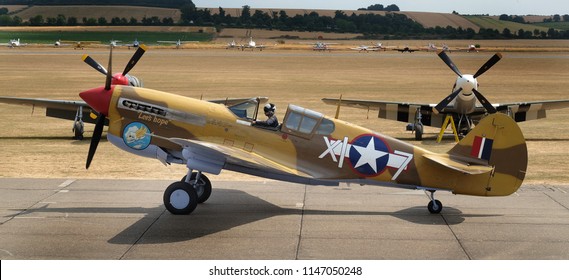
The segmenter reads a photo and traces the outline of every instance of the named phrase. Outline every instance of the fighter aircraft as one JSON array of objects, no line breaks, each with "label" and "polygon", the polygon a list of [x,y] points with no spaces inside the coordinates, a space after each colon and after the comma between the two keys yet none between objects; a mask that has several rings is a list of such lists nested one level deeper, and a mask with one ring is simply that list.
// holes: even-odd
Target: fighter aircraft
[{"label": "fighter aircraft", "polygon": [[451,115],[460,134],[466,135],[471,129],[485,114],[499,112],[509,115],[517,122],[546,118],[546,110],[565,108],[569,107],[569,100],[555,100],[528,102],[519,102],[499,104],[492,104],[478,91],[479,84],[477,78],[489,69],[503,57],[498,52],[488,60],[474,75],[468,74],[462,74],[444,51],[439,51],[438,55],[451,70],[458,76],[451,92],[448,96],[437,104],[426,104],[409,102],[347,99],[327,98],[321,99],[326,103],[332,105],[340,105],[370,110],[378,110],[378,117],[408,123],[407,128],[415,133],[415,140],[422,140],[423,130],[424,125],[441,128],[447,115]]},{"label": "fighter aircraft", "polygon": [[253,125],[260,103],[255,99],[227,107],[222,105],[150,89],[111,84],[113,78],[109,71],[104,85],[81,92],[80,97],[99,113],[87,156],[86,169],[90,166],[103,133],[103,125],[108,122],[107,140],[117,147],[135,155],[157,159],[165,164],[184,164],[188,169],[186,176],[166,188],[163,198],[166,209],[173,214],[188,214],[194,211],[199,203],[206,202],[212,192],[212,184],[204,173],[218,174],[224,169],[266,178],[311,185],[336,186],[340,183],[366,184],[424,190],[429,194],[428,211],[439,214],[443,206],[434,196],[436,191],[444,190],[459,194],[483,196],[505,196],[516,191],[524,179],[527,165],[527,148],[521,131],[513,120],[501,114],[489,115],[474,130],[447,153],[437,154],[353,124],[325,116],[321,113],[290,104],[281,125],[271,129]]},{"label": "fighter aircraft", "polygon": [[410,48],[408,45],[402,48],[395,48],[394,50],[398,51],[402,53],[406,52],[410,53],[420,50],[418,49],[414,49]]}]

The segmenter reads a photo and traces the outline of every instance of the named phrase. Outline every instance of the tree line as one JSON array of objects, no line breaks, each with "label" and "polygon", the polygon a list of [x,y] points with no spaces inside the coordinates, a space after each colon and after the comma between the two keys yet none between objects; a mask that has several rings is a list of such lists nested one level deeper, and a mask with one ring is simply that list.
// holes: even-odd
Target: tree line
[{"label": "tree line", "polygon": [[[180,6],[181,19],[150,17],[145,17],[140,21],[135,18],[114,18],[109,21],[105,17],[80,19],[59,15],[54,18],[38,15],[26,21],[16,16],[0,15],[0,25],[62,26],[87,25],[184,25],[215,26],[219,30],[226,27],[245,28],[273,29],[285,31],[311,31],[345,33],[362,33],[362,39],[517,39],[569,39],[569,31],[562,31],[551,28],[546,32],[538,30],[511,30],[507,28],[502,30],[481,28],[478,32],[472,29],[455,28],[451,26],[426,28],[404,15],[399,13],[388,12],[384,15],[374,14],[347,14],[343,11],[337,10],[333,16],[321,16],[316,12],[289,16],[285,10],[266,12],[259,10],[254,11],[247,5],[242,7],[240,15],[232,16],[220,6],[215,13],[208,9],[198,9],[191,0],[178,0],[184,4]],[[505,15],[512,20],[523,21],[523,18],[512,17]],[[376,5],[369,6],[368,9],[382,8]]]}]

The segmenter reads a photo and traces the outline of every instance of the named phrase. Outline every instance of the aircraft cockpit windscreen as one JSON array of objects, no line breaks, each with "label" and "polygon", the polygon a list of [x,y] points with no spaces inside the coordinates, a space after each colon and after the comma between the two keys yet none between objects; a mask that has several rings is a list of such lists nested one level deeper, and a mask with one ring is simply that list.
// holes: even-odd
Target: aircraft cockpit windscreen
[{"label": "aircraft cockpit windscreen", "polygon": [[327,135],[331,134],[335,128],[333,122],[324,118],[323,114],[294,105],[289,105],[283,125],[283,131],[293,134],[301,136],[309,137],[314,134]]},{"label": "aircraft cockpit windscreen", "polygon": [[249,100],[241,103],[228,107],[237,117],[250,120],[254,120],[256,117],[256,113],[258,110],[258,106],[259,102],[255,99],[251,99]]}]

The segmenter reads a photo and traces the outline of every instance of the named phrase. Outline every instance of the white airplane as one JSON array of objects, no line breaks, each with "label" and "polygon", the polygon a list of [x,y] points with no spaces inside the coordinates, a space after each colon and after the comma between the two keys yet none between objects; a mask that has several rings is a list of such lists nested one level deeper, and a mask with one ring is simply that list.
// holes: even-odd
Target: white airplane
[{"label": "white airplane", "polygon": [[241,47],[234,41],[236,40],[233,40],[227,44],[226,49],[233,49]]},{"label": "white airplane", "polygon": [[360,52],[365,51],[365,52],[374,51],[386,50],[386,47],[383,46],[382,43],[378,43],[372,46],[362,45],[352,48],[349,49],[354,50],[356,50]]},{"label": "white airplane", "polygon": [[157,41],[158,43],[163,44],[175,44],[177,50],[181,48],[183,44],[190,43],[196,43],[199,41],[182,41],[179,39],[176,41]]},{"label": "white airplane", "polygon": [[10,39],[8,43],[6,43],[0,44],[1,45],[6,46],[11,48],[25,46],[28,44],[21,43],[19,38],[17,39]]},{"label": "white airplane", "polygon": [[257,45],[255,41],[254,42],[251,36],[249,40],[248,44],[242,45],[240,47],[242,51],[247,48],[252,50],[259,49],[261,52],[267,46],[263,45]]},{"label": "white airplane", "polygon": [[140,42],[136,39],[132,42],[132,44],[127,45],[128,47],[129,50],[131,47],[134,48],[138,48],[140,46]]},{"label": "white airplane", "polygon": [[479,52],[477,47],[474,45],[472,44],[467,47],[467,52]]},{"label": "white airplane", "polygon": [[313,46],[313,48],[311,48],[315,51],[331,51],[332,49],[330,47],[328,43],[320,42],[316,42]]},{"label": "white airplane", "polygon": [[437,104],[430,104],[410,102],[369,100],[353,100],[330,98],[323,98],[324,103],[337,106],[340,104],[345,106],[369,110],[379,110],[378,118],[388,119],[408,123],[407,128],[415,133],[415,140],[422,140],[423,126],[428,126],[440,128],[448,115],[452,116],[457,130],[465,136],[486,114],[492,114],[498,112],[508,115],[518,122],[546,118],[546,110],[569,108],[569,100],[552,100],[525,102],[517,102],[497,104],[491,104],[478,89],[479,85],[477,78],[488,70],[502,58],[501,54],[497,53],[481,66],[475,74],[462,74],[445,52],[439,50],[438,55],[443,61],[457,76],[456,81],[450,94]]}]

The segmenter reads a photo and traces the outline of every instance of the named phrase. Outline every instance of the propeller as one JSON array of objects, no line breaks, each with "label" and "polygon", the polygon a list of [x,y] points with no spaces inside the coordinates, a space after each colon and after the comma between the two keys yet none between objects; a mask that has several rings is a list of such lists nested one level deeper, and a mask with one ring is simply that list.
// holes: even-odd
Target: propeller
[{"label": "propeller", "polygon": [[440,112],[462,91],[462,88],[458,88],[457,90],[453,92],[439,103],[439,104],[436,105],[433,110],[438,114]]},{"label": "propeller", "polygon": [[474,75],[473,77],[476,78],[481,75],[489,69],[502,58],[502,57],[501,53],[496,53],[483,65],[480,68]]},{"label": "propeller", "polygon": [[[136,65],[147,49],[147,47],[143,44],[141,44],[126,65],[122,73],[123,77],[127,75],[133,68]],[[111,70],[107,71],[103,66],[88,55],[83,55],[82,60],[87,64],[99,72],[107,76],[108,74],[113,72]]]},{"label": "propeller", "polygon": [[[470,80],[470,75],[463,76],[459,69],[452,61],[444,51],[438,51],[438,55],[448,67],[460,77],[466,79],[466,81],[472,82],[476,85],[477,83],[476,78],[483,74],[497,63],[503,56],[499,53],[494,54],[486,63],[481,66],[478,70],[472,77]],[[460,87],[457,89],[435,106],[434,110],[435,114],[441,112],[451,101],[457,97],[457,95],[464,89]],[[472,87],[472,91],[477,99],[482,105],[486,110],[487,112],[492,114],[497,112],[495,108],[491,104],[479,91]],[[459,80],[457,79],[457,85]]]},{"label": "propeller", "polygon": [[[85,100],[90,106],[98,112],[95,128],[91,140],[86,162],[86,170],[90,167],[92,161],[95,154],[102,135],[112,94],[113,79],[116,84],[122,84],[123,79],[118,78],[114,79],[112,72],[112,65],[113,49],[111,46],[107,70],[103,66],[87,55],[82,56],[83,61],[94,68],[101,73],[106,75],[105,86],[93,89],[80,93],[81,98]],[[126,76],[133,68],[140,59],[146,50],[145,46],[141,45],[134,54],[122,73],[122,77]]]},{"label": "propeller", "polygon": [[462,77],[462,75],[458,68],[452,61],[444,51],[439,51],[437,54],[445,63],[448,67],[460,77]]}]

